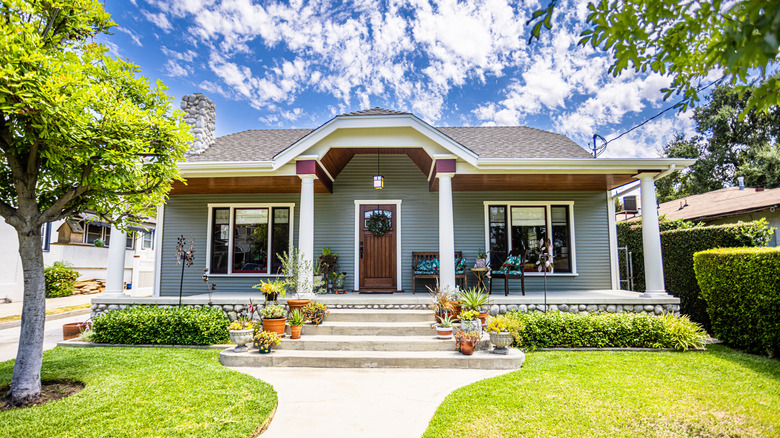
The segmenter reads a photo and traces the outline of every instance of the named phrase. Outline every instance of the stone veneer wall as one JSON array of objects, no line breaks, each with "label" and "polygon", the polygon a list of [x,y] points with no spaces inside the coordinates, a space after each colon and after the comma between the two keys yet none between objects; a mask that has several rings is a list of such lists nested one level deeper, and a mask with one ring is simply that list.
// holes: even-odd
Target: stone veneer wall
[{"label": "stone veneer wall", "polygon": [[207,97],[200,93],[196,93],[191,95],[186,95],[182,98],[181,109],[185,112],[184,117],[187,124],[191,126],[191,131],[196,138],[191,144],[188,154],[193,155],[198,155],[202,153],[215,143],[215,104]]},{"label": "stone veneer wall", "polygon": [[[550,312],[561,312],[589,314],[598,312],[607,313],[636,313],[658,315],[669,313],[680,315],[680,304],[623,304],[554,304],[548,306]],[[422,310],[431,308],[428,304],[333,304],[328,307],[332,309]],[[492,316],[516,311],[523,312],[544,311],[546,307],[542,304],[491,305],[489,312]],[[247,306],[240,304],[214,304],[210,307],[221,308],[232,322],[239,316],[247,317]],[[112,310],[129,307],[134,304],[92,304],[92,317],[98,316]],[[258,305],[258,311],[251,318],[259,321],[259,311],[263,305]],[[201,307],[209,305],[191,304],[184,304],[188,307]],[[158,307],[176,307],[173,305],[161,305]]]}]

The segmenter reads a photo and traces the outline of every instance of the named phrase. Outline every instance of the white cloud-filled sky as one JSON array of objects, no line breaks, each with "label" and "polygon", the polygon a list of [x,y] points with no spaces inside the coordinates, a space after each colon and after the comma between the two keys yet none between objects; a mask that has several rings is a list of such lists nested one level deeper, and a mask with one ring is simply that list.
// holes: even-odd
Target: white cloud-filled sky
[{"label": "white cloud-filled sky", "polygon": [[[187,93],[202,92],[215,101],[217,108],[217,136],[249,129],[317,127],[337,114],[373,107],[409,111],[435,126],[525,125],[562,133],[588,148],[595,133],[609,140],[677,102],[674,97],[665,102],[660,91],[670,80],[655,74],[625,73],[616,79],[607,73],[612,60],[609,54],[577,45],[586,14],[587,0],[561,0],[552,31],[545,32],[541,41],[528,42],[530,27],[524,24],[534,11],[547,5],[547,0],[512,1],[496,0],[301,1],[203,0],[133,0],[106,4],[117,25],[112,36],[102,39],[114,54],[134,61],[151,80],[162,79],[177,100]],[[690,115],[673,110],[611,143],[603,157],[653,157],[676,132],[692,133],[693,125]]]}]

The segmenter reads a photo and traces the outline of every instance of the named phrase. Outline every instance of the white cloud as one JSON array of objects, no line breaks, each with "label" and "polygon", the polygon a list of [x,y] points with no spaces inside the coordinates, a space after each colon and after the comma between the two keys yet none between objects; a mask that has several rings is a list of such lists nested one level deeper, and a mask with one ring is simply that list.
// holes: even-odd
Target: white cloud
[{"label": "white cloud", "polygon": [[135,45],[139,47],[143,47],[143,45],[140,40],[141,36],[137,33],[129,29],[119,26],[116,27],[117,31],[127,34],[132,40]]},{"label": "white cloud", "polygon": [[169,59],[163,67],[165,74],[170,77],[186,77],[192,74],[192,68],[185,64],[183,64],[172,59]]},{"label": "white cloud", "polygon": [[173,27],[165,14],[161,13],[154,13],[144,10],[142,12],[146,19],[156,25],[160,28],[167,33],[173,29]]}]

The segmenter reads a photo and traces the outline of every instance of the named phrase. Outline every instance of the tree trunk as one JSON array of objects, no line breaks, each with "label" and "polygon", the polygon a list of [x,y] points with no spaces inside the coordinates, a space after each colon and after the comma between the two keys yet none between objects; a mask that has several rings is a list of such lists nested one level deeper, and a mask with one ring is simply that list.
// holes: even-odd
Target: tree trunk
[{"label": "tree trunk", "polygon": [[45,315],[45,283],[43,257],[41,236],[39,227],[23,232],[18,230],[19,252],[22,260],[24,283],[24,295],[19,344],[8,400],[11,405],[18,405],[39,399],[41,389],[41,373]]}]

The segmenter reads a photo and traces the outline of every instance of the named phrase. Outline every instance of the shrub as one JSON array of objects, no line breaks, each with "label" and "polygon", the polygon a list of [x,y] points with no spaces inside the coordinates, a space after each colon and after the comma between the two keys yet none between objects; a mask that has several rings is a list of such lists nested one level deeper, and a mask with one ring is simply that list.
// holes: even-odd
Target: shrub
[{"label": "shrub", "polygon": [[780,354],[780,248],[734,248],[710,250],[696,253],[694,257],[694,268],[712,323],[713,331],[716,337],[729,344],[750,352],[766,354],[776,357]]},{"label": "shrub", "polygon": [[539,312],[521,313],[515,312],[509,314],[510,318],[518,320],[521,328],[513,332],[516,347],[532,350],[538,348],[606,348],[610,347],[631,348],[672,348],[682,350],[702,347],[707,334],[698,324],[691,322],[688,318],[669,315],[660,317],[641,314],[617,313],[575,314],[563,312]]},{"label": "shrub", "polygon": [[227,328],[230,322],[220,308],[211,308],[174,307],[169,308],[142,306],[137,306],[111,311],[94,319],[92,338],[93,342],[124,344],[198,345],[207,345],[228,342]]},{"label": "shrub", "polygon": [[45,286],[45,294],[46,298],[52,298],[72,295],[74,290],[74,285],[80,273],[71,268],[71,264],[64,262],[57,261],[51,266],[44,268]]},{"label": "shrub", "polygon": [[[709,331],[710,323],[705,304],[701,297],[693,266],[693,254],[703,250],[724,247],[763,246],[769,241],[773,232],[765,219],[752,222],[713,226],[705,226],[679,220],[660,222],[662,248],[666,291],[681,299],[681,312],[690,316],[692,320],[701,324]],[[633,254],[633,271],[635,275],[635,290],[641,291],[645,290],[641,226],[635,222],[618,223],[619,246],[627,246]],[[621,259],[621,269],[625,268],[625,261]]]}]

